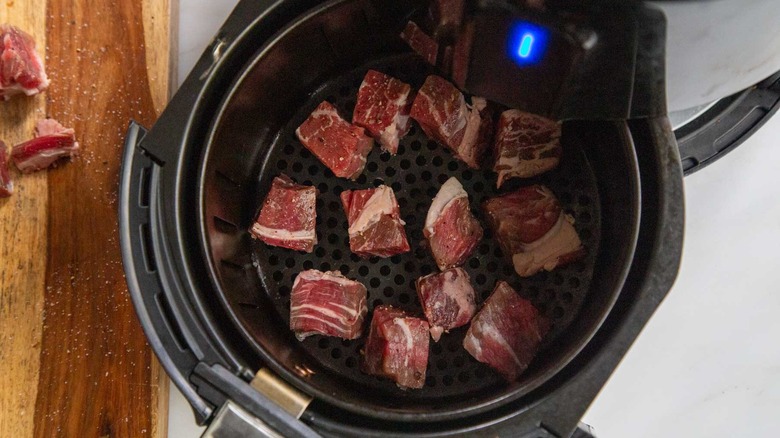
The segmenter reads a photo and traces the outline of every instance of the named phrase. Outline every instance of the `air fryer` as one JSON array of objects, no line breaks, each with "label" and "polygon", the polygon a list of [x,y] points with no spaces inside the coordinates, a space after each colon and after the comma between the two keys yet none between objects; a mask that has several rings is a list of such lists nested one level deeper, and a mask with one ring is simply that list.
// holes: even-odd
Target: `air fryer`
[{"label": "air fryer", "polygon": [[[199,423],[211,423],[210,436],[386,436],[572,436],[583,413],[669,289],[679,267],[683,222],[682,166],[663,102],[663,15],[641,4],[561,5],[542,10],[506,2],[476,2],[468,7],[469,32],[452,36],[454,62],[433,67],[411,52],[397,36],[409,18],[425,21],[427,2],[362,0],[259,2],[241,1],[152,130],[131,124],[123,163],[120,214],[122,246],[129,290],[147,337],[168,374],[190,402]],[[497,280],[505,279],[554,321],[554,329],[529,369],[510,385],[459,347],[466,329],[457,330],[432,346],[425,388],[405,392],[392,383],[359,372],[361,342],[314,337],[299,342],[289,329],[289,296],[294,276],[303,269],[337,270],[369,286],[369,310],[380,304],[415,306],[414,280],[436,269],[429,253],[420,246],[424,218],[433,195],[444,180],[456,175],[470,194],[474,210],[483,199],[498,193],[492,171],[469,169],[416,128],[402,140],[397,156],[372,151],[364,173],[354,182],[335,177],[295,140],[294,131],[320,101],[329,100],[344,114],[351,114],[358,85],[369,68],[380,70],[419,87],[428,73],[447,74],[466,90],[510,106],[522,106],[563,120],[564,159],[558,169],[534,179],[512,182],[511,188],[540,181],[553,189],[575,221],[589,254],[581,262],[527,279],[517,279],[492,238],[485,239],[465,266],[484,301]],[[344,190],[370,187],[388,183],[395,191],[414,251],[386,259],[363,259],[350,254],[338,193]],[[319,190],[316,252],[304,255],[254,242],[247,233],[273,177],[283,172]],[[549,33],[549,54],[556,64],[521,65],[499,58],[515,24],[531,23]]]}]

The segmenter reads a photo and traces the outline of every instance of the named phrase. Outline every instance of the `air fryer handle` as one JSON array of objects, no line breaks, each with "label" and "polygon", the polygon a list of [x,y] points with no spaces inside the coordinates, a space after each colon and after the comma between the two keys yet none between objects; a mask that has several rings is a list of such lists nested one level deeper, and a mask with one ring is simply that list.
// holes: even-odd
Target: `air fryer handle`
[{"label": "air fryer handle", "polygon": [[[205,436],[235,436],[234,430],[251,431],[240,435],[254,437],[277,436],[300,438],[315,438],[319,435],[249,384],[219,364],[206,365],[187,343],[188,336],[180,328],[173,316],[175,307],[169,302],[163,285],[168,283],[161,258],[156,233],[159,228],[155,222],[158,218],[157,197],[163,164],[154,160],[140,146],[148,130],[132,121],[127,133],[121,171],[119,215],[120,241],[127,285],[137,314],[149,343],[166,372],[192,406],[198,424],[213,423]],[[200,393],[209,394],[206,400]]]},{"label": "air fryer handle", "polygon": [[153,242],[154,188],[157,184],[161,166],[140,149],[139,145],[146,135],[147,130],[135,122],[131,122],[127,132],[120,176],[119,229],[124,270],[130,296],[148,341],[164,369],[192,406],[198,423],[202,423],[213,414],[213,407],[193,390],[187,378],[198,362],[197,357],[183,345],[182,335],[166,314],[171,312],[166,300]]}]

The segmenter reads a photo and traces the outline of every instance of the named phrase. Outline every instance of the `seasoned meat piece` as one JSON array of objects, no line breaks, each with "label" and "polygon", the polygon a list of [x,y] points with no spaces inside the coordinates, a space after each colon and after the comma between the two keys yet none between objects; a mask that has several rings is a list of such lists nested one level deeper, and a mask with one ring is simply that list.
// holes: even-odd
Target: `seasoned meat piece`
[{"label": "seasoned meat piece", "polygon": [[350,248],[355,254],[365,257],[371,256],[388,257],[398,254],[408,252],[410,249],[404,228],[405,223],[401,220],[399,208],[393,190],[389,187],[383,185],[373,189],[346,191],[342,192],[340,196],[348,219],[349,226]]},{"label": "seasoned meat piece", "polygon": [[494,148],[496,158],[494,169],[498,174],[497,187],[500,187],[507,180],[514,177],[527,178],[533,177],[553,169],[558,166],[562,153],[560,141],[561,127],[559,123],[536,115],[516,110],[509,110],[502,113],[498,123]]},{"label": "seasoned meat piece", "polygon": [[473,106],[467,105],[463,94],[452,84],[443,78],[432,75],[427,78],[414,101],[411,111],[411,117],[418,122],[427,136],[452,150],[456,157],[465,162],[470,168],[478,168],[488,146],[492,129],[492,122],[487,107],[487,100],[480,98],[472,98]]},{"label": "seasoned meat piece", "polygon": [[468,324],[476,311],[475,292],[471,284],[469,274],[460,267],[449,269],[440,273],[435,273],[419,278],[416,282],[416,286],[418,297],[430,326],[431,335],[437,343],[442,333]]},{"label": "seasoned meat piece", "polygon": [[353,116],[353,124],[364,128],[379,142],[383,149],[393,155],[397,153],[400,138],[407,134],[411,125],[409,116],[413,100],[411,87],[397,79],[373,70],[369,70],[360,86]]},{"label": "seasoned meat piece", "polygon": [[454,39],[458,32],[462,23],[465,1],[463,0],[434,0],[429,3],[428,16],[435,26],[434,36],[439,40],[450,40]]},{"label": "seasoned meat piece", "polygon": [[461,265],[467,260],[483,236],[483,229],[472,213],[469,206],[468,195],[458,180],[454,176],[443,184],[433,201],[427,215],[423,232],[429,243],[434,258],[440,270],[444,270]]},{"label": "seasoned meat piece", "polygon": [[316,188],[308,186],[298,185],[286,175],[282,175],[273,179],[271,190],[266,197],[257,220],[250,229],[251,235],[270,245],[311,253],[317,242],[315,229],[316,219]]},{"label": "seasoned meat piece", "polygon": [[361,336],[365,316],[367,312],[367,291],[364,285],[359,282],[347,278],[337,271],[323,272],[316,270],[308,270],[300,273],[294,281],[291,296],[290,326],[300,341],[313,334],[318,334],[346,339],[355,339]]},{"label": "seasoned meat piece", "polygon": [[6,144],[0,139],[0,198],[7,197],[11,196],[13,192],[13,182],[11,178],[8,166],[7,154],[6,149]]},{"label": "seasoned meat piece", "polygon": [[44,169],[52,165],[62,157],[73,157],[78,155],[79,145],[75,138],[75,133],[73,129],[64,127],[53,119],[43,119],[38,122],[36,128],[36,138],[20,144],[13,147],[11,155],[16,167],[24,173],[28,173]]},{"label": "seasoned meat piece", "polygon": [[540,185],[521,188],[517,191],[485,201],[483,207],[486,219],[505,255],[510,256],[518,276],[528,277],[543,269],[550,271],[557,267],[577,260],[584,256],[585,252],[580,240],[573,226],[573,218],[565,214],[554,195],[547,187]]},{"label": "seasoned meat piece", "polygon": [[431,75],[426,78],[414,101],[411,112],[411,117],[419,123],[426,135],[437,142],[446,146],[453,150],[457,149],[463,139],[468,121],[469,111],[462,93],[452,84],[439,76]]},{"label": "seasoned meat piece", "polygon": [[425,59],[429,64],[434,65],[436,64],[438,53],[438,43],[432,38],[420,29],[416,23],[409,21],[400,36],[412,49],[416,53]]},{"label": "seasoned meat piece", "polygon": [[463,139],[455,152],[456,157],[465,163],[471,168],[478,169],[485,157],[492,143],[493,129],[492,111],[489,108],[486,99],[477,97],[473,97],[471,106],[469,109],[469,115]]},{"label": "seasoned meat piece", "polygon": [[505,282],[499,281],[491,295],[473,319],[463,342],[463,346],[475,359],[488,365],[496,370],[509,382],[515,381],[527,368],[539,349],[542,340],[552,325],[530,302],[522,298]]},{"label": "seasoned meat piece", "polygon": [[44,70],[42,59],[35,51],[35,42],[31,36],[15,26],[4,24],[0,26],[0,97],[7,100],[12,96],[17,94],[34,95],[45,90],[50,83]]},{"label": "seasoned meat piece", "polygon": [[392,379],[401,389],[412,388],[422,388],[425,383],[428,358],[429,342],[429,326],[427,322],[419,318],[407,316],[405,312],[388,305],[382,305],[374,309],[370,329],[363,353],[362,370],[368,374],[386,377]]},{"label": "seasoned meat piece", "polygon": [[296,131],[296,135],[303,145],[337,176],[352,179],[356,179],[362,172],[365,166],[367,157],[373,145],[373,140],[365,134],[364,129],[353,125],[341,118],[333,105],[326,101],[321,103],[303,124]]}]

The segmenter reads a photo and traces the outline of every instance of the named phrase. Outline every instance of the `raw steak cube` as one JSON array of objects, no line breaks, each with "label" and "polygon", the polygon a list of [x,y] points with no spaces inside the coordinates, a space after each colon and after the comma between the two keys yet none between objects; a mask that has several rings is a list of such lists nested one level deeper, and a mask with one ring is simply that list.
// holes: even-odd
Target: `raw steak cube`
[{"label": "raw steak cube", "polygon": [[462,186],[456,178],[452,177],[443,184],[433,201],[426,218],[424,232],[439,269],[443,271],[463,264],[471,254],[483,236],[483,229],[470,210],[468,196]]},{"label": "raw steak cube", "polygon": [[409,116],[413,100],[411,87],[397,79],[373,70],[369,70],[360,86],[353,116],[353,124],[364,128],[379,142],[383,149],[393,155],[397,153],[400,138],[407,134],[411,125]]},{"label": "raw steak cube", "polygon": [[472,98],[473,106],[467,105],[463,94],[452,84],[443,78],[433,75],[428,77],[416,97],[411,110],[411,117],[418,122],[427,136],[452,150],[457,158],[465,162],[469,167],[477,168],[489,145],[490,135],[492,131],[492,122],[487,111],[487,100],[480,98]]},{"label": "raw steak cube", "polygon": [[500,187],[507,180],[514,177],[527,178],[533,177],[553,169],[558,166],[562,153],[560,141],[561,131],[561,124],[543,117],[513,109],[503,112],[498,123],[494,148],[496,158],[494,169],[498,174],[497,187]]},{"label": "raw steak cube", "polygon": [[428,14],[435,26],[434,36],[440,40],[445,39],[450,40],[454,39],[460,29],[463,18],[465,0],[434,0],[430,2]]},{"label": "raw steak cube", "polygon": [[427,322],[419,318],[407,316],[405,312],[388,305],[375,307],[364,351],[363,370],[368,374],[391,378],[401,389],[412,388],[422,388],[425,384],[429,345],[429,326]]},{"label": "raw steak cube", "polygon": [[316,270],[308,270],[300,273],[295,279],[291,294],[290,326],[300,341],[311,335],[318,334],[346,339],[355,339],[361,336],[363,327],[364,318],[367,313],[367,291],[364,285],[359,282],[347,278],[337,271],[323,272]]},{"label": "raw steak cube", "polygon": [[457,149],[453,151],[458,158],[470,167],[474,169],[478,169],[492,143],[493,127],[492,112],[489,108],[486,99],[477,97],[472,97],[472,104],[469,108],[469,115],[463,139]]},{"label": "raw steak cube", "polygon": [[460,267],[449,269],[440,273],[435,273],[419,278],[416,282],[417,293],[430,327],[431,335],[437,343],[442,333],[467,324],[476,313],[475,292],[471,284],[469,274]]},{"label": "raw steak cube", "polygon": [[341,193],[341,198],[348,220],[349,226],[350,248],[353,253],[365,257],[373,256],[388,257],[398,254],[408,252],[410,249],[404,228],[405,223],[401,220],[399,207],[392,189],[383,185],[373,189],[359,190],[348,190]]},{"label": "raw steak cube", "polygon": [[7,158],[6,145],[1,139],[0,142],[0,198],[7,197],[11,196],[13,192],[13,182],[11,178],[8,166]]},{"label": "raw steak cube", "polygon": [[31,36],[13,25],[2,24],[0,28],[0,97],[6,100],[16,94],[34,95],[45,90],[50,83],[44,70],[43,63],[40,57],[35,50],[35,42]]},{"label": "raw steak cube", "polygon": [[60,158],[78,156],[79,146],[75,139],[75,131],[71,128],[65,128],[53,119],[43,119],[38,122],[36,128],[36,138],[20,144],[13,147],[11,155],[16,166],[23,174],[44,169],[56,163]]},{"label": "raw steak cube", "polygon": [[577,260],[584,256],[585,252],[577,233],[573,226],[574,219],[563,212],[559,202],[547,187],[539,185],[522,188],[514,192],[484,201],[483,208],[486,219],[505,255],[511,257],[516,272],[523,277],[528,277],[544,269],[550,271],[557,267]]},{"label": "raw steak cube", "polygon": [[431,75],[426,78],[414,101],[411,111],[411,117],[419,123],[426,135],[437,142],[446,146],[453,150],[457,149],[463,138],[468,120],[469,111],[462,93],[452,84],[439,76]]},{"label": "raw steak cube", "polygon": [[543,338],[549,331],[551,324],[530,302],[522,298],[505,282],[499,281],[491,295],[473,319],[463,342],[463,346],[475,359],[488,365],[500,373],[506,380],[513,382],[524,372],[538,351]]},{"label": "raw steak cube", "polygon": [[337,176],[352,179],[356,179],[364,169],[367,157],[373,145],[373,140],[365,134],[364,129],[353,125],[341,118],[333,105],[326,101],[320,104],[304,123],[297,128],[296,135],[303,145]]},{"label": "raw steak cube", "polygon": [[436,64],[439,49],[438,44],[436,41],[420,29],[416,23],[409,21],[400,36],[412,49],[416,53],[425,59],[425,61],[432,65]]},{"label": "raw steak cube", "polygon": [[316,188],[297,184],[285,174],[273,179],[271,190],[266,197],[257,220],[250,229],[251,235],[269,245],[311,253],[317,242],[315,229],[316,221]]}]

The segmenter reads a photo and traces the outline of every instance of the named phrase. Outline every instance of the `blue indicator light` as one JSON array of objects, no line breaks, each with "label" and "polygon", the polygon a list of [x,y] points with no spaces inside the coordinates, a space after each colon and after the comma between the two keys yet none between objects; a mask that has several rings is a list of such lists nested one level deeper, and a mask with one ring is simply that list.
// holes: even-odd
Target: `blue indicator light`
[{"label": "blue indicator light", "polygon": [[546,51],[550,33],[548,29],[532,23],[526,22],[516,22],[510,29],[507,43],[508,43],[507,51],[510,58],[517,64],[521,66],[528,66],[536,64],[543,59]]},{"label": "blue indicator light", "polygon": [[534,40],[534,36],[529,33],[525,33],[522,37],[519,49],[518,50],[518,55],[522,58],[528,58],[532,51]]}]

